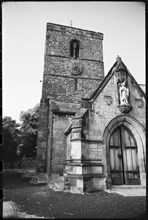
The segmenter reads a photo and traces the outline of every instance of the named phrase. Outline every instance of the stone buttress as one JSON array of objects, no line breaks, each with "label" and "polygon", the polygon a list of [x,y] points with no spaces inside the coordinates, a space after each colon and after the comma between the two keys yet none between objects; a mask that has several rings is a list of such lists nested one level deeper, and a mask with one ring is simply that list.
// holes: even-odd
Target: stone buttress
[{"label": "stone buttress", "polygon": [[102,146],[100,149],[100,144],[101,140],[90,140],[88,134],[89,136],[89,113],[88,109],[82,108],[74,117],[71,124],[65,132],[67,136],[67,156],[65,168],[64,173],[65,181],[65,185],[69,184],[69,188],[71,192],[76,193],[81,193],[94,191],[99,189],[103,189],[105,184],[105,179],[103,173],[102,152]]}]

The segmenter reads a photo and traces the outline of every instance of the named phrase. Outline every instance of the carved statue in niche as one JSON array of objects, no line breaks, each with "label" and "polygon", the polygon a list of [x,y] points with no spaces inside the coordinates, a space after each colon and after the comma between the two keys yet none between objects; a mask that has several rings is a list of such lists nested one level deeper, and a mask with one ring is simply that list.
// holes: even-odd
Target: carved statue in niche
[{"label": "carved statue in niche", "polygon": [[128,103],[129,93],[129,89],[128,89],[126,84],[126,80],[122,81],[124,82],[118,84],[119,88],[119,93],[120,105],[126,105],[130,103]]}]

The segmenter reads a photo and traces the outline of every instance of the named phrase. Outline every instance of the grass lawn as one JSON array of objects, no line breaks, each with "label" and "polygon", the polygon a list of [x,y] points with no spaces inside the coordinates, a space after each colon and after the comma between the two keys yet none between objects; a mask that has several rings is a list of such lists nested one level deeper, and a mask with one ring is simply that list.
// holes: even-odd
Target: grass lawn
[{"label": "grass lawn", "polygon": [[39,217],[42,216],[49,218],[98,218],[137,218],[142,219],[146,212],[146,197],[125,197],[115,193],[112,194],[102,191],[84,195],[67,193],[63,192],[56,192],[50,189],[48,185],[31,185],[29,182],[30,178],[23,178],[21,173],[9,171],[4,171],[3,174],[3,195],[3,201],[13,201],[17,206],[21,212],[25,212],[29,214],[35,215]]}]

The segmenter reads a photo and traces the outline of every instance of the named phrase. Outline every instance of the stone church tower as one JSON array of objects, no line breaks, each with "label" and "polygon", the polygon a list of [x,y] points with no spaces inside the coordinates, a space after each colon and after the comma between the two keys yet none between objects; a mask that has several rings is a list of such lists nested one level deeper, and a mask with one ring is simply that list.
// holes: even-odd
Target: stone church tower
[{"label": "stone church tower", "polygon": [[119,56],[117,58],[107,75],[104,78],[103,51],[102,46],[103,34],[96,32],[49,23],[47,23],[46,40],[42,96],[40,104],[40,115],[37,146],[37,171],[43,173],[47,173],[49,177],[55,174],[64,176],[65,187],[67,186],[71,192],[81,193],[114,187],[114,185],[140,185],[145,186],[146,182],[146,157],[145,134],[145,94],[128,69]]},{"label": "stone church tower", "polygon": [[[47,174],[58,173],[63,174],[64,166],[66,158],[66,141],[64,133],[72,118],[81,107],[81,99],[84,97],[89,97],[102,81],[104,77],[103,50],[102,40],[103,42],[103,34],[71,27],[64,26],[51,23],[47,23],[46,36],[43,80],[42,95],[40,107],[40,116],[37,151],[37,158],[40,168],[46,170]],[[48,162],[44,164],[45,157]]]}]

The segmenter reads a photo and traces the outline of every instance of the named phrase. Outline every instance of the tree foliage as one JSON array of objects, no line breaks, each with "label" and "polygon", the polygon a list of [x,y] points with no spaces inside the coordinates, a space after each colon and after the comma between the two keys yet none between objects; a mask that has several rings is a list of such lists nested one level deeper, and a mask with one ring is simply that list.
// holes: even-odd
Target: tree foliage
[{"label": "tree foliage", "polygon": [[32,157],[36,155],[37,137],[38,126],[39,118],[39,104],[38,104],[32,109],[30,109],[26,111],[22,111],[20,115],[20,119],[21,123],[18,123],[10,117],[4,117],[2,121],[3,121],[3,138],[2,153],[2,157],[1,159],[5,162],[14,162],[18,159],[17,150],[20,149],[21,151],[21,155],[20,153],[19,158],[24,157],[22,156],[28,157]]},{"label": "tree foliage", "polygon": [[18,123],[10,117],[4,117],[3,122],[3,136],[2,153],[2,160],[5,162],[13,162],[17,160],[17,147],[19,143],[21,134],[20,128],[20,124]]},{"label": "tree foliage", "polygon": [[26,111],[22,111],[20,115],[20,121],[22,122],[21,129],[21,134],[22,132],[21,138],[23,146],[23,154],[27,157],[35,156],[36,155],[37,137],[38,126],[39,118],[39,104],[38,104],[32,109],[30,109]]}]

